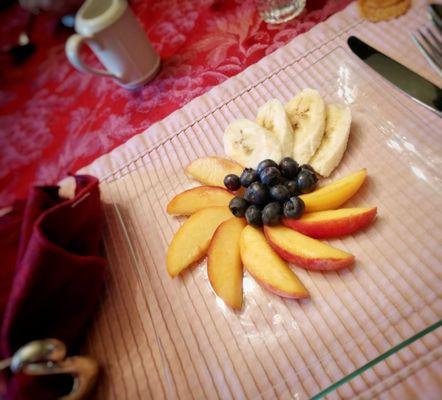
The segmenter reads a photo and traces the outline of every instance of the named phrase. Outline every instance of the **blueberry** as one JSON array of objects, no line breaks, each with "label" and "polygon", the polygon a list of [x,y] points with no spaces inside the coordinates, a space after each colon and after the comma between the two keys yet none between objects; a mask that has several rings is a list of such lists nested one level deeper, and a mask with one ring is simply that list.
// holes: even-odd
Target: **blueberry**
[{"label": "blueberry", "polygon": [[246,190],[244,197],[247,201],[253,204],[258,205],[263,205],[267,203],[269,195],[268,194],[268,189],[262,183],[258,182],[253,182]]},{"label": "blueberry", "polygon": [[290,198],[290,194],[289,189],[285,186],[281,184],[277,184],[279,185],[272,186],[270,189],[270,195],[273,200],[282,203],[286,201]]},{"label": "blueberry", "polygon": [[284,157],[286,158],[282,159],[279,165],[280,170],[282,175],[287,178],[291,179],[295,178],[299,170],[299,167],[297,162],[291,158],[289,157]]},{"label": "blueberry", "polygon": [[268,186],[272,186],[277,184],[280,183],[281,177],[280,170],[276,167],[271,166],[264,169],[260,172],[260,179],[262,183]]},{"label": "blueberry", "polygon": [[304,211],[305,207],[303,200],[298,197],[293,197],[288,200],[288,201],[284,203],[283,208],[284,217],[297,219],[301,217]]},{"label": "blueberry", "polygon": [[299,171],[298,174],[303,170],[307,170],[313,173],[313,176],[315,180],[316,183],[318,180],[316,172],[312,166],[308,164],[304,164],[299,167]]},{"label": "blueberry", "polygon": [[287,188],[291,196],[296,196],[300,194],[298,190],[298,188],[296,180],[290,180],[285,183],[285,185]]},{"label": "blueberry", "polygon": [[296,182],[298,187],[298,190],[302,193],[307,193],[312,192],[315,188],[316,187],[317,179],[314,173],[307,169],[302,169],[298,174],[296,178]]},{"label": "blueberry", "polygon": [[262,171],[263,170],[268,167],[278,167],[278,164],[274,161],[270,159],[267,159],[262,161],[258,164],[257,169],[258,174],[260,174]]},{"label": "blueberry", "polygon": [[287,185],[285,184],[290,180],[282,176],[280,177],[280,181],[279,183],[283,185]]},{"label": "blueberry", "polygon": [[235,191],[239,189],[241,186],[240,179],[237,175],[233,174],[228,174],[230,175],[225,176],[224,180],[224,184],[227,189],[231,191]]},{"label": "blueberry", "polygon": [[244,217],[246,210],[249,205],[247,201],[244,198],[237,196],[231,200],[229,204],[229,208],[234,216],[239,217]]},{"label": "blueberry", "polygon": [[240,177],[240,182],[242,186],[246,187],[250,186],[253,182],[258,181],[259,177],[258,172],[251,168],[245,168]]},{"label": "blueberry", "polygon": [[304,164],[299,167],[299,170],[308,170],[314,173],[314,174],[316,173],[312,166],[311,166],[308,164]]},{"label": "blueberry", "polygon": [[251,225],[258,226],[262,226],[262,216],[261,211],[258,206],[252,205],[247,208],[245,215],[247,222]]},{"label": "blueberry", "polygon": [[280,222],[282,215],[283,209],[281,205],[277,202],[273,202],[268,204],[267,204],[262,211],[262,221],[264,225],[269,225],[271,226],[276,225]]}]

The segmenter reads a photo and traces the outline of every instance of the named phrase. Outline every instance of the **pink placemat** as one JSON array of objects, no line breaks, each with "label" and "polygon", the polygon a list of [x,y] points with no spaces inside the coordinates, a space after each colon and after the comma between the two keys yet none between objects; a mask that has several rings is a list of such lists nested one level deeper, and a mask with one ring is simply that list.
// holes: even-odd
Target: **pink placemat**
[{"label": "pink placemat", "polygon": [[[105,240],[111,271],[101,309],[90,332],[86,349],[103,364],[105,373],[98,389],[99,398],[280,398],[287,399],[312,397],[406,339],[437,323],[442,314],[440,268],[442,256],[440,249],[441,231],[440,209],[441,121],[436,115],[416,104],[386,84],[350,55],[344,41],[351,34],[355,34],[440,84],[438,79],[413,46],[408,34],[426,22],[424,2],[416,2],[409,14],[397,20],[376,25],[360,20],[354,4],[241,73],[203,95],[83,170],[100,177],[107,221]],[[183,167],[194,158],[210,154],[223,154],[220,138],[227,123],[240,116],[253,118],[259,105],[273,96],[286,100],[304,86],[318,87],[328,101],[347,102],[353,110],[354,124],[349,150],[334,178],[366,165],[370,176],[367,186],[350,204],[378,204],[380,217],[372,228],[354,237],[332,242],[340,248],[358,255],[355,270],[336,274],[311,273],[295,269],[313,296],[311,301],[291,302],[264,292],[246,275],[244,283],[246,307],[239,315],[221,307],[208,284],[203,263],[174,281],[167,276],[164,258],[168,243],[182,221],[167,216],[164,210],[168,200],[175,194],[194,184],[183,174]],[[330,393],[329,398],[412,398],[418,393],[421,398],[440,398],[441,329],[432,332]]]}]

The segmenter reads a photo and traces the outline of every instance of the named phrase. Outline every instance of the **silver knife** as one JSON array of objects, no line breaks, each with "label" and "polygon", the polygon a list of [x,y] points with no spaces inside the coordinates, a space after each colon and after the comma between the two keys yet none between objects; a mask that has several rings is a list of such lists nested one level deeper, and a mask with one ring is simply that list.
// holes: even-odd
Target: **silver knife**
[{"label": "silver knife", "polygon": [[381,75],[386,79],[419,103],[429,108],[440,116],[442,116],[442,89],[409,69],[403,65],[370,46],[355,36],[348,37],[347,42],[351,50],[365,63]]},{"label": "silver knife", "polygon": [[442,4],[431,4],[428,6],[428,10],[433,21],[436,27],[437,27],[442,30]]}]

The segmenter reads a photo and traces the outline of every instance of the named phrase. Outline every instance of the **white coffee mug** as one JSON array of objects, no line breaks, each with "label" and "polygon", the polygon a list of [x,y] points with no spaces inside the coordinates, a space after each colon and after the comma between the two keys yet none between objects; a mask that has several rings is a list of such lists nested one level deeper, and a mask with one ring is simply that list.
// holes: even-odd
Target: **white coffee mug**
[{"label": "white coffee mug", "polygon": [[[75,29],[78,33],[71,36],[68,40],[65,48],[67,57],[74,67],[81,71],[114,78],[118,84],[128,89],[134,89],[140,87],[153,78],[160,68],[160,57],[155,51],[142,28],[125,0],[87,0],[78,11],[75,18]],[[101,70],[87,66],[80,57],[79,53],[83,42],[87,43],[107,70]]]}]

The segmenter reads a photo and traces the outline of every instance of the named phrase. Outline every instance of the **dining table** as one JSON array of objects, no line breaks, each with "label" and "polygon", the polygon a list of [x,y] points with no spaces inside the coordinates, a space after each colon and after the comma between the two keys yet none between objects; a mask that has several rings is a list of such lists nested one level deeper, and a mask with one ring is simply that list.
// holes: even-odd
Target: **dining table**
[{"label": "dining table", "polygon": [[[109,264],[105,288],[80,350],[97,360],[102,369],[94,396],[100,399],[252,399],[323,399],[437,399],[442,397],[441,258],[440,180],[442,118],[387,82],[355,57],[347,46],[348,36],[355,35],[440,87],[442,79],[416,48],[410,35],[430,23],[426,12],[427,0],[414,0],[407,13],[397,18],[374,23],[361,17],[357,0],[307,0],[305,10],[293,20],[279,24],[265,24],[252,0],[131,0],[129,4],[161,59],[161,69],[155,78],[138,90],[126,90],[110,79],[76,71],[65,56],[65,42],[73,30],[61,24],[59,15],[43,12],[34,17],[30,38],[37,50],[19,65],[1,54],[0,73],[0,210],[0,220],[16,207],[20,208],[35,187],[55,184],[72,174],[96,176],[103,206],[103,250]],[[363,162],[371,173],[367,188],[353,200],[380,202],[374,229],[335,243],[361,255],[354,272],[319,273],[299,271],[313,297],[311,302],[295,303],[265,293],[247,276],[244,281],[246,304],[243,312],[231,312],[213,296],[204,266],[197,266],[185,276],[171,280],[164,269],[166,247],[183,220],[169,217],[164,210],[170,197],[193,186],[182,170],[194,159],[212,155],[223,156],[222,133],[229,122],[238,117],[255,118],[257,108],[272,97],[288,100],[304,87],[315,87],[330,101],[349,104],[354,116],[350,141],[351,155],[344,159],[339,178]],[[16,3],[0,12],[0,48],[16,40],[30,15]],[[16,225],[3,246],[17,246],[20,230]],[[88,48],[82,56],[93,66],[101,65]],[[417,191],[406,191],[414,184]]]}]

